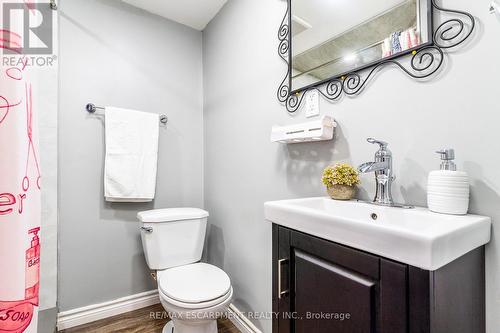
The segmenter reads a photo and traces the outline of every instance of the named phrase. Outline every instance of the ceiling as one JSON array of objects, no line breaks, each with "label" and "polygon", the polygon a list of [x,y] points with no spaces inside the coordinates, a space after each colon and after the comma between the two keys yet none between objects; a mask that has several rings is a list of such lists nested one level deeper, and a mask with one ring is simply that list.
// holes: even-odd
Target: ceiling
[{"label": "ceiling", "polygon": [[142,0],[121,0],[124,2],[147,11],[151,13],[156,14],[171,20],[188,26],[198,30],[202,31],[207,25],[218,13],[227,1],[228,0]]}]

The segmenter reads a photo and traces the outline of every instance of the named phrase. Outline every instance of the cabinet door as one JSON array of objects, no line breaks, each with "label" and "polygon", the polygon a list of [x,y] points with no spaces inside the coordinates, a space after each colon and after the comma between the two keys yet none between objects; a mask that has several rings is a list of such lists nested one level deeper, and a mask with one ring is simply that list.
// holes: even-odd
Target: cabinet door
[{"label": "cabinet door", "polygon": [[[407,266],[325,240],[281,227],[276,227],[273,241],[277,242],[274,255],[275,263],[273,288],[275,297],[274,310],[278,312],[278,316],[273,325],[273,332],[286,333],[334,332],[343,333],[407,333]],[[281,282],[278,287],[278,272],[280,272]],[[278,298],[279,292],[288,291]]]},{"label": "cabinet door", "polygon": [[295,292],[294,307],[299,319],[295,321],[295,332],[304,332],[329,333],[333,332],[344,333],[364,333],[375,332],[376,300],[377,280],[361,275],[351,270],[294,248],[294,286]]},{"label": "cabinet door", "polygon": [[324,240],[297,232],[292,231],[290,240],[292,279],[294,295],[292,308],[297,312],[299,319],[294,321],[295,332],[300,333],[310,332],[325,333],[335,332],[342,333],[371,333],[378,332],[377,318],[379,310],[379,292],[380,262],[378,257],[349,248]]}]

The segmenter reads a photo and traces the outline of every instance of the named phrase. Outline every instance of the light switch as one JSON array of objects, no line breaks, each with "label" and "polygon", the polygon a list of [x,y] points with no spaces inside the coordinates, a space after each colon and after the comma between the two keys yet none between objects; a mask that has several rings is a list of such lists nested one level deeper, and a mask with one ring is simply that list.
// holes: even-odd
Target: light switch
[{"label": "light switch", "polygon": [[307,93],[305,97],[306,101],[305,105],[306,111],[306,116],[307,118],[314,117],[320,115],[319,100],[319,93],[315,88]]}]

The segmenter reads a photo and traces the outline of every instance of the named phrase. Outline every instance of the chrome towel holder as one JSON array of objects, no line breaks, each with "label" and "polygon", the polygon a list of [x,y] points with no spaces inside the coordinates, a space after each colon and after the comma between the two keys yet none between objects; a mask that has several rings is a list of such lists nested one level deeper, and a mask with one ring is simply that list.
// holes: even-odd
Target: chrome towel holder
[{"label": "chrome towel holder", "polygon": [[[105,108],[103,107],[97,106],[92,103],[88,103],[86,106],[86,110],[90,113],[94,113],[98,110],[105,110]],[[163,124],[167,124],[168,122],[168,118],[165,114],[161,114],[159,117],[160,123]]]}]

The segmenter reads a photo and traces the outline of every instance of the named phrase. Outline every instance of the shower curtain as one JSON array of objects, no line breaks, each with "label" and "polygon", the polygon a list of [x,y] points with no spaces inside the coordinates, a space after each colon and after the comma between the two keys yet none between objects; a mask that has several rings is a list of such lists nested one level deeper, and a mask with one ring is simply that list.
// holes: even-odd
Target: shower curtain
[{"label": "shower curtain", "polygon": [[[38,146],[37,109],[33,96],[37,86],[32,79],[36,76],[28,62],[28,58],[22,50],[22,23],[10,20],[8,30],[2,21],[4,15],[0,15],[0,51],[2,58],[0,66],[0,333],[36,332],[37,328],[40,261],[40,250],[41,180]],[[3,9],[5,3],[13,1],[0,0]],[[24,5],[30,6],[30,2],[25,0]],[[5,57],[15,61],[6,62]],[[23,21],[22,16],[16,19]]]}]

